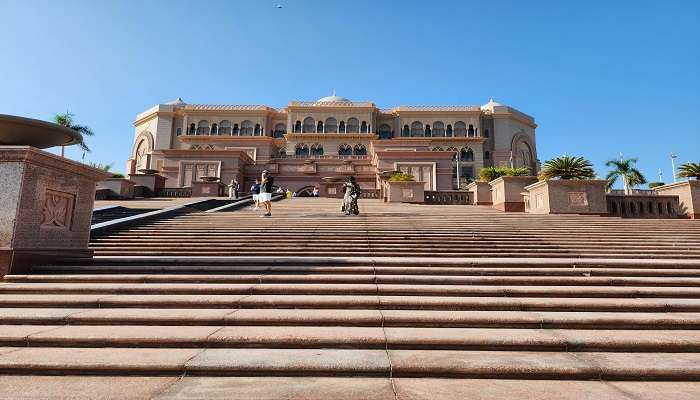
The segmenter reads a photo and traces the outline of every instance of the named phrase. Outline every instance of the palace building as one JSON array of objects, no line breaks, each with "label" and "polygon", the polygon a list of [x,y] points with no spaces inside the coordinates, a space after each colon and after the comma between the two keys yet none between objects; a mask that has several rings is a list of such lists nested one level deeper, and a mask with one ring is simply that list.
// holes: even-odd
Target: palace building
[{"label": "palace building", "polygon": [[399,170],[411,173],[417,180],[424,181],[426,190],[451,190],[462,184],[478,176],[480,169],[487,166],[524,166],[536,173],[538,168],[535,134],[536,124],[532,117],[513,108],[491,100],[483,106],[405,106],[383,109],[368,101],[356,102],[334,95],[314,101],[290,101],[286,108],[278,109],[262,105],[221,105],[187,104],[181,99],[154,107],[136,116],[133,150],[127,163],[127,173],[134,176],[143,170],[155,170],[165,178],[165,188],[184,188],[206,176],[217,177],[226,184],[236,177],[245,189],[265,168],[275,176],[275,184],[302,193],[322,184],[322,178],[353,175],[364,189],[378,188],[378,173],[389,170]]}]

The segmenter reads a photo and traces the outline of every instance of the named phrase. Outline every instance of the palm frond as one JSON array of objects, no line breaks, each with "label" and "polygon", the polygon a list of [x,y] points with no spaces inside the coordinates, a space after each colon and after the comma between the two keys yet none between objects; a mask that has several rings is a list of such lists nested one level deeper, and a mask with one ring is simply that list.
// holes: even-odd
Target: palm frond
[{"label": "palm frond", "polygon": [[578,180],[595,178],[595,172],[590,161],[582,157],[568,156],[562,156],[546,161],[540,173],[539,179],[543,180],[556,179],[573,179]]},{"label": "palm frond", "polygon": [[690,162],[682,164],[678,167],[679,173],[678,171],[677,177],[682,178],[695,178],[696,180],[700,180],[700,163],[694,163]]}]

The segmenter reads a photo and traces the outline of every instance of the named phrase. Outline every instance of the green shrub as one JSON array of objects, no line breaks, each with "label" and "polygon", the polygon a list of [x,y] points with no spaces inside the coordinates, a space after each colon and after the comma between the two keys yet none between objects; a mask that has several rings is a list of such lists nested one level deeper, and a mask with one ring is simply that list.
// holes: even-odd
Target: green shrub
[{"label": "green shrub", "polygon": [[650,182],[648,185],[648,186],[650,189],[661,186],[665,185],[665,183],[663,182]]},{"label": "green shrub", "polygon": [[415,181],[414,176],[408,173],[402,172],[397,172],[399,173],[394,173],[389,179],[389,181],[396,182]]},{"label": "green shrub", "polygon": [[530,176],[531,174],[530,169],[526,167],[519,167],[515,168],[505,168],[506,170],[505,176]]},{"label": "green shrub", "polygon": [[125,175],[121,173],[113,173],[112,176],[112,178],[125,178]]},{"label": "green shrub", "polygon": [[545,162],[539,177],[540,180],[558,179],[569,180],[576,180],[595,179],[595,174],[591,162],[582,157],[570,156],[563,156],[554,158]]},{"label": "green shrub", "polygon": [[503,176],[529,176],[530,172],[529,168],[523,167],[512,168],[508,167],[485,167],[480,170],[479,176],[481,181],[488,182]]}]

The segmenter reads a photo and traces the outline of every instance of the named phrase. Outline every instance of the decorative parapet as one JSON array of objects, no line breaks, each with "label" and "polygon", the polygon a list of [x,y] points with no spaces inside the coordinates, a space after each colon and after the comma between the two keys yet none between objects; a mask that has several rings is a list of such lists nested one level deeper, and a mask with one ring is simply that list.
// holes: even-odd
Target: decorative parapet
[{"label": "decorative parapet", "polygon": [[261,111],[280,112],[280,110],[264,105],[220,105],[198,104],[188,104],[182,108],[186,111]]},{"label": "decorative parapet", "polygon": [[370,102],[362,102],[340,101],[335,102],[303,101],[292,101],[288,103],[290,107],[375,107],[374,103]]},{"label": "decorative parapet", "polygon": [[388,110],[380,110],[384,113],[389,113],[414,111],[435,112],[481,112],[480,106],[464,105],[401,105]]}]

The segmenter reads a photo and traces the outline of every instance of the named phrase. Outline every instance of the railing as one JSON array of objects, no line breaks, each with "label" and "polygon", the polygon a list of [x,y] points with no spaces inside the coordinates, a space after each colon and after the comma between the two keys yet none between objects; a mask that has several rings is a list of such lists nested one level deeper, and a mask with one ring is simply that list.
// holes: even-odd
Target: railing
[{"label": "railing", "polygon": [[[659,194],[655,191],[650,189],[632,189],[630,194],[628,195],[632,195],[636,196],[638,195],[645,196],[654,196]],[[608,194],[617,196],[626,195],[624,191],[625,190],[616,189],[612,189]]]},{"label": "railing", "polygon": [[156,191],[156,197],[177,198],[182,198],[191,197],[192,193],[191,187],[183,187],[181,188],[161,188]]},{"label": "railing", "polygon": [[471,192],[461,191],[424,191],[424,200],[425,204],[452,205],[467,205],[471,204],[470,199]]},{"label": "railing", "polygon": [[362,189],[361,195],[360,198],[363,199],[379,199],[380,197],[380,189]]},{"label": "railing", "polygon": [[111,190],[106,188],[104,189],[96,189],[95,196],[95,200],[107,200],[110,194]]},{"label": "railing", "polygon": [[608,215],[617,216],[624,218],[676,218],[683,213],[680,206],[678,196],[672,195],[660,195],[638,194],[627,195],[609,194],[606,196]]},{"label": "railing", "polygon": [[370,155],[307,155],[295,155],[291,154],[289,155],[277,154],[270,158],[277,159],[332,159],[355,160],[365,160],[370,159]]}]

